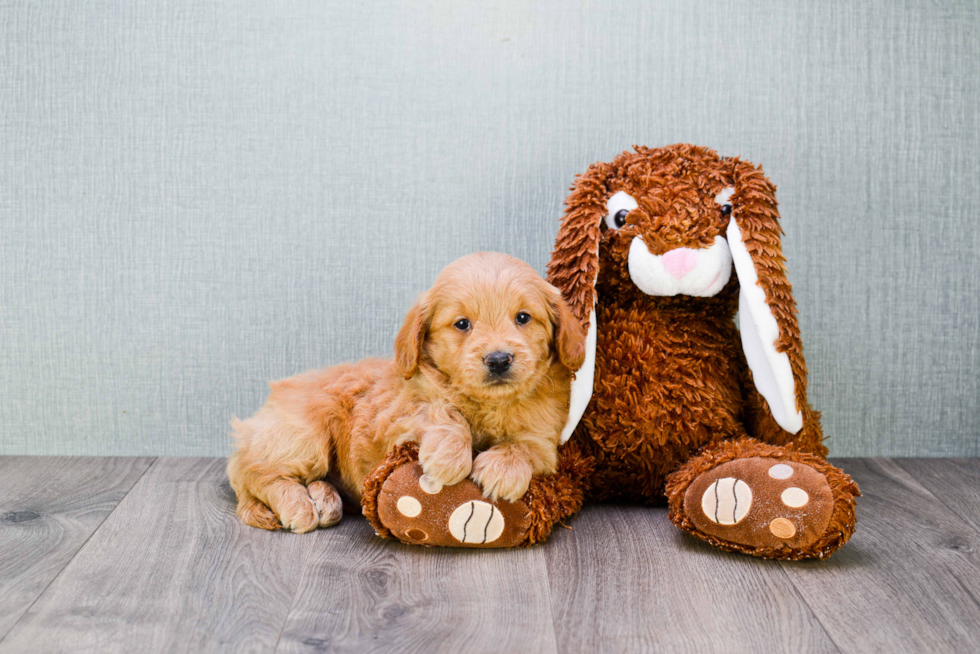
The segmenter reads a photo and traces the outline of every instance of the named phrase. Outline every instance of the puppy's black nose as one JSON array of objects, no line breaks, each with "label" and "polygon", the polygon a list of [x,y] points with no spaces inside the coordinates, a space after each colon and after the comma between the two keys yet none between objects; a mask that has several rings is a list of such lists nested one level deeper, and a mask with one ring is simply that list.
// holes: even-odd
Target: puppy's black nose
[{"label": "puppy's black nose", "polygon": [[492,374],[500,375],[508,371],[513,360],[513,356],[509,353],[500,351],[489,353],[484,359],[484,363]]}]

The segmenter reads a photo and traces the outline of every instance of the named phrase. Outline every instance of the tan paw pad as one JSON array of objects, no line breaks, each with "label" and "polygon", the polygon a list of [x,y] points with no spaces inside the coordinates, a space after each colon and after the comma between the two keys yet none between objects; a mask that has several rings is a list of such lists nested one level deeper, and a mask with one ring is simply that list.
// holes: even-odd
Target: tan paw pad
[{"label": "tan paw pad", "polygon": [[792,508],[799,508],[805,506],[809,501],[809,496],[805,490],[797,487],[791,487],[784,490],[780,496],[783,504]]},{"label": "tan paw pad", "polygon": [[448,527],[452,536],[462,543],[491,543],[499,538],[504,529],[505,523],[502,513],[493,505],[484,501],[474,500],[465,503],[455,509],[449,519]]},{"label": "tan paw pad", "polygon": [[796,533],[796,528],[791,521],[785,518],[776,518],[769,523],[769,530],[776,538],[790,540]]},{"label": "tan paw pad", "polygon": [[732,477],[727,477],[711,483],[702,495],[701,508],[705,516],[714,523],[725,525],[734,525],[741,521],[750,509],[752,501],[752,491],[746,483]]},{"label": "tan paw pad", "polygon": [[769,476],[775,479],[783,480],[791,477],[793,473],[793,468],[787,464],[780,463],[770,467],[768,471]]},{"label": "tan paw pad", "polygon": [[406,517],[413,518],[418,516],[421,512],[421,503],[416,498],[409,496],[403,496],[398,499],[396,506],[399,512]]},{"label": "tan paw pad", "polygon": [[406,531],[406,536],[412,540],[419,542],[423,542],[427,540],[428,536],[425,532],[420,529],[413,528]]}]

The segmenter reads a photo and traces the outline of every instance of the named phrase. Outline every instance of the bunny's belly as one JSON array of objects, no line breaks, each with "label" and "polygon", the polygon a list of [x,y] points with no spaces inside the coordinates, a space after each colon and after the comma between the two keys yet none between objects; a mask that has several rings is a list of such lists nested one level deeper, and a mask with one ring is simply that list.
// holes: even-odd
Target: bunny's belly
[{"label": "bunny's belly", "polygon": [[583,448],[597,460],[593,491],[594,499],[624,499],[653,502],[662,500],[666,476],[707,443],[744,435],[739,361],[738,333],[730,317],[714,317],[673,312],[638,314],[634,311],[611,310],[604,316],[598,338],[594,394],[575,436]]}]

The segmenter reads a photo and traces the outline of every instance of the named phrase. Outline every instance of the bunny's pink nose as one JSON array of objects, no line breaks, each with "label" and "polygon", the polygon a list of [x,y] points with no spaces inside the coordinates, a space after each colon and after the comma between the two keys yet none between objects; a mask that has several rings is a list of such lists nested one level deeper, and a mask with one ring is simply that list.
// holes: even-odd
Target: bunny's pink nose
[{"label": "bunny's pink nose", "polygon": [[682,278],[695,268],[698,258],[698,251],[690,248],[676,248],[662,255],[664,268],[674,277],[678,280]]}]

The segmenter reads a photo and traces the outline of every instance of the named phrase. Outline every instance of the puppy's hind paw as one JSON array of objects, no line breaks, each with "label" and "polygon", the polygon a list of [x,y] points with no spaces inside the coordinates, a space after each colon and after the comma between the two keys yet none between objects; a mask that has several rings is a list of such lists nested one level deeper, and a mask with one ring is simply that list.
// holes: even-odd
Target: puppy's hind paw
[{"label": "puppy's hind paw", "polygon": [[314,481],[307,486],[307,491],[313,502],[319,516],[318,527],[329,527],[340,521],[343,513],[342,500],[337,490],[331,485],[324,481]]},{"label": "puppy's hind paw", "polygon": [[245,524],[249,526],[269,530],[278,530],[282,527],[274,512],[262,502],[251,496],[246,496],[239,499],[236,513],[240,520]]}]

